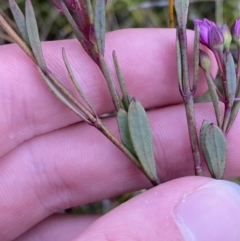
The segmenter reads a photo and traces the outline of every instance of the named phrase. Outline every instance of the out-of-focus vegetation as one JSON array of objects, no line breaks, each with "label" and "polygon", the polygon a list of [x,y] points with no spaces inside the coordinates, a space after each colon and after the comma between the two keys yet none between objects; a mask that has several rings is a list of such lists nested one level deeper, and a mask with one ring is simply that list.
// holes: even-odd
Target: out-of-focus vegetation
[{"label": "out-of-focus vegetation", "polygon": [[[107,9],[107,31],[109,31],[126,28],[147,28],[168,27],[168,0],[151,0],[147,1],[139,0],[108,0]],[[59,40],[73,37],[71,29],[65,18],[61,14],[50,2],[50,0],[32,0],[39,28],[41,41],[50,40]],[[214,1],[190,0],[189,19],[188,28],[193,28],[192,20],[198,18],[207,18],[220,24],[226,22],[230,27],[236,18],[240,17],[240,1],[236,0],[226,1],[218,0]],[[137,194],[140,192],[134,192],[136,193],[125,194],[117,198],[109,199],[93,204],[88,204],[84,206],[66,210],[68,212],[93,214],[101,214],[106,212]],[[8,7],[8,0],[0,0],[0,8],[9,18],[13,18]],[[0,45],[8,43],[12,41],[0,30]],[[24,8],[24,0],[16,0],[22,10]],[[239,182],[240,178],[233,181]]]},{"label": "out-of-focus vegetation", "polygon": [[[108,0],[107,9],[107,31],[125,28],[143,28],[168,27],[168,0],[152,0],[148,1],[136,0]],[[64,39],[73,37],[71,33],[71,29],[64,17],[59,13],[49,0],[32,0],[33,5],[36,13],[40,34],[41,40],[49,40]],[[189,20],[192,20],[196,18],[203,18],[205,17],[217,22],[219,24],[226,22],[231,25],[236,18],[240,16],[240,4],[238,0],[224,1],[219,0],[215,1],[190,0]],[[11,17],[8,7],[8,0],[0,0],[0,7],[7,15]],[[22,9],[24,9],[24,0],[16,0]],[[189,28],[193,28],[192,21],[189,21]],[[0,37],[4,38],[4,34],[0,31]],[[2,42],[2,44],[6,42]]]}]

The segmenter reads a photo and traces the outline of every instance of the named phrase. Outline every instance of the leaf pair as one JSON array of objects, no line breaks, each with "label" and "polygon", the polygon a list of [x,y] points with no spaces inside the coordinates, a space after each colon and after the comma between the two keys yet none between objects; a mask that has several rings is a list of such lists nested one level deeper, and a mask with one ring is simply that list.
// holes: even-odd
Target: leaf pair
[{"label": "leaf pair", "polygon": [[129,107],[128,112],[122,109],[118,109],[117,120],[120,133],[123,144],[127,147],[130,152],[137,157],[142,168],[151,181],[158,183],[158,180],[156,168],[153,151],[153,148],[151,132],[146,113],[140,102],[139,102],[133,98],[130,103]]}]

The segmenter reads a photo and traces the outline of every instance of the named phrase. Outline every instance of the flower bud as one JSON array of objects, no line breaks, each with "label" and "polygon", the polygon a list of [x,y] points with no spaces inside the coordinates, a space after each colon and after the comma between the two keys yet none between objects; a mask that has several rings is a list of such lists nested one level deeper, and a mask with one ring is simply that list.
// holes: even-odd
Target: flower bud
[{"label": "flower bud", "polygon": [[227,24],[223,24],[221,27],[222,32],[224,39],[224,47],[228,52],[229,50],[232,39],[232,36],[228,27]]},{"label": "flower bud", "polygon": [[234,23],[231,28],[232,37],[234,42],[239,46],[240,46],[240,18],[238,18]]},{"label": "flower bud", "polygon": [[209,30],[211,26],[216,26],[214,22],[210,21],[207,19],[199,20],[197,19],[193,21],[194,23],[194,25],[199,25],[200,29],[200,42],[204,45],[209,47]]},{"label": "flower bud", "polygon": [[210,25],[209,34],[209,47],[212,49],[218,50],[222,50],[224,46],[223,43],[224,45],[224,39],[223,34],[221,30],[221,27],[215,26],[217,25],[212,25],[211,27]]},{"label": "flower bud", "polygon": [[210,68],[210,59],[207,53],[200,49],[199,54],[199,63],[200,67],[206,72],[209,72]]}]

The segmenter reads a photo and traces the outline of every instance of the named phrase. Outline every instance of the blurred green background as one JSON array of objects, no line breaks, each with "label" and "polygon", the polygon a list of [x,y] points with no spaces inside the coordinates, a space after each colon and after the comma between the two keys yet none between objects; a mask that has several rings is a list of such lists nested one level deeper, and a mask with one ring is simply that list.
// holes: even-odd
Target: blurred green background
[{"label": "blurred green background", "polygon": [[[107,31],[125,28],[147,28],[168,27],[168,0],[154,0],[150,1],[132,0],[108,0],[107,9]],[[72,32],[70,27],[66,20],[52,4],[47,0],[32,0],[36,15],[39,28],[40,36],[41,40],[56,40],[69,38],[73,38]],[[236,0],[226,1],[219,0],[215,1],[190,0],[189,19],[188,28],[193,28],[192,20],[196,18],[207,18],[215,22],[219,25],[226,22],[230,27],[236,18],[240,17],[240,1]],[[124,202],[133,196],[138,194],[140,192],[133,192],[135,193],[126,194],[116,198],[104,200],[100,202],[89,204],[79,207],[68,209],[66,212],[86,214],[102,214]],[[12,18],[8,5],[8,0],[0,0],[0,10],[10,18]],[[12,40],[0,30],[0,45],[9,43]],[[15,0],[23,10],[24,8],[24,0]],[[236,178],[234,181],[238,181]]]},{"label": "blurred green background", "polygon": [[[150,1],[132,0],[108,0],[107,9],[107,31],[125,28],[139,28],[168,27],[168,0],[154,0]],[[49,0],[32,0],[33,5],[36,13],[40,34],[41,40],[50,40],[72,38],[71,29],[64,17],[52,6]],[[215,1],[190,0],[189,21],[188,27],[193,28],[192,20],[196,18],[203,18],[205,17],[217,22],[219,25],[225,22],[231,25],[236,18],[240,16],[240,4],[238,0],[224,1],[219,0]],[[8,7],[8,0],[1,0],[0,7],[7,15],[11,17]],[[15,0],[23,10],[24,8],[24,0]],[[4,39],[9,40],[1,31],[0,34],[0,39]],[[6,43],[6,41],[1,40],[0,44]]]}]

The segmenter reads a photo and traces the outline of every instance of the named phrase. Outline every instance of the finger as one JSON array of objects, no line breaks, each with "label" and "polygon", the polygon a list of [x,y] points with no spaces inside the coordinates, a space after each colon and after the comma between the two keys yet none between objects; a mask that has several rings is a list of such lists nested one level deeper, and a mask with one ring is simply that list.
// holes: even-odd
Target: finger
[{"label": "finger", "polygon": [[36,240],[51,241],[71,241],[75,238],[99,217],[97,216],[89,216],[85,215],[83,216],[77,215],[55,214],[50,217],[44,220],[13,241],[32,241]]},{"label": "finger", "polygon": [[[4,238],[14,235],[19,235],[37,223],[58,210],[100,200],[143,188],[151,187],[149,182],[130,160],[129,160],[102,135],[86,124],[79,124],[44,135],[35,138],[21,145],[15,150],[1,158],[0,165],[1,174],[0,179],[0,208],[2,209],[0,219],[0,234],[4,234]],[[175,178],[188,175],[194,175],[194,170],[187,129],[184,108],[180,105],[153,111],[149,111],[149,118],[152,128],[155,153],[159,177],[162,182]],[[240,133],[240,117],[228,137],[228,152],[225,177],[240,176],[240,165],[238,161],[239,153],[239,143],[237,137]],[[196,107],[198,127],[204,118],[214,121],[211,105],[201,104]],[[113,132],[117,133],[117,127],[112,117],[105,122]],[[205,167],[204,174],[209,175]],[[15,227],[14,232],[8,227]],[[18,199],[18,205],[15,204]]]},{"label": "finger", "polygon": [[186,178],[178,179],[158,186],[134,198],[103,216],[95,222],[73,241],[90,240],[96,240],[100,241],[109,240],[149,240],[153,241],[162,240],[174,241],[179,240],[194,240],[198,241],[211,240],[222,240],[235,241],[239,240],[240,234],[239,224],[240,220],[240,209],[239,205],[240,197],[240,186],[226,181],[215,181],[205,178],[190,177]]},{"label": "finger", "polygon": [[[1,84],[0,93],[1,99],[0,112],[3,117],[0,121],[0,133],[1,131],[0,144],[1,148],[0,155],[4,155],[5,153],[24,141],[36,136],[68,125],[79,121],[78,117],[73,114],[61,103],[56,98],[48,89],[39,75],[34,65],[22,51],[20,48],[15,45],[1,46],[0,63],[0,72]],[[106,58],[112,75],[115,76],[111,56],[112,49],[116,50],[129,93],[141,101],[146,108],[161,106],[172,105],[182,101],[178,91],[177,80],[177,74],[175,54],[175,30],[163,29],[158,30],[152,29],[138,30],[126,30],[109,33],[106,40]],[[68,40],[43,43],[44,53],[46,57],[46,61],[49,68],[69,89],[73,91],[73,87],[70,82],[66,69],[64,66],[61,53],[62,47],[65,48],[70,62],[77,79],[90,101],[96,109],[99,114],[105,113],[111,111],[113,107],[107,88],[107,86],[97,66],[89,58],[76,40]],[[193,33],[189,31],[189,57],[192,58],[192,51]],[[204,81],[200,81],[199,86],[199,93],[205,89],[206,85]],[[190,64],[190,76],[192,76],[192,64]],[[216,71],[216,66],[213,64],[213,71]]]}]

